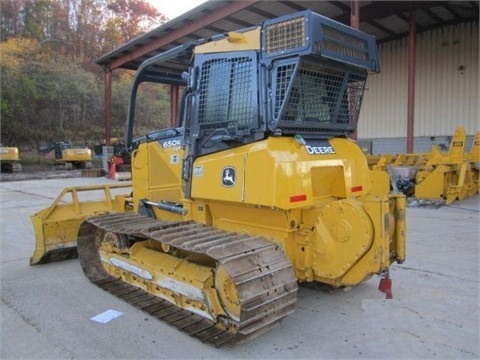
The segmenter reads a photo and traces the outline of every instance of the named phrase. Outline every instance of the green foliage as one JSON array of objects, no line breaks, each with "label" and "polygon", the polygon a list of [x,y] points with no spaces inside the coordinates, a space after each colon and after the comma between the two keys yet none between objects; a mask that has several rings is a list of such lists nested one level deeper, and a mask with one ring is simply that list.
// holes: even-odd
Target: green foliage
[{"label": "green foliage", "polygon": [[37,144],[61,137],[80,138],[102,121],[101,115],[103,106],[101,84],[94,74],[86,72],[78,65],[63,61],[49,62],[27,61],[10,68],[2,68],[2,138],[8,138],[9,142]]},{"label": "green foliage", "polygon": [[150,131],[171,126],[170,125],[170,104],[169,91],[167,86],[156,84],[144,83],[139,86],[136,105],[136,118],[134,132],[134,136],[140,136]]},{"label": "green foliage", "polygon": [[[170,126],[170,98],[168,86],[157,84],[144,83],[139,86],[136,105],[136,117],[133,137],[143,136],[149,132]],[[129,99],[132,79],[132,72],[123,72],[120,77],[113,82],[112,91],[112,137],[124,138],[125,122],[127,118],[128,109],[122,101]]]},{"label": "green foliage", "polygon": [[[1,0],[0,14],[1,18],[0,61],[1,91],[0,95],[1,143],[37,147],[54,139],[67,138],[74,142],[97,142],[104,138],[104,86],[101,68],[93,63],[96,58],[147,30],[154,23],[159,24],[167,19],[143,0]],[[112,101],[112,136],[123,137],[132,77],[132,72],[116,70],[114,74]],[[159,122],[159,113],[169,115],[169,105],[168,88],[164,88],[154,96],[150,93],[142,99],[138,110],[139,130],[151,131],[169,124],[169,119]]]}]

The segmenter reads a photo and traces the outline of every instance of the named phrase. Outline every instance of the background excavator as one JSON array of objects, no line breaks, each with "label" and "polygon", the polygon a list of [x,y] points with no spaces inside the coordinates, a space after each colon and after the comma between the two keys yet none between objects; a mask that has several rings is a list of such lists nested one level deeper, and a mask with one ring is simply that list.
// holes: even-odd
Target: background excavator
[{"label": "background excavator", "polygon": [[12,147],[8,146],[4,147],[1,143],[0,146],[0,160],[1,172],[4,173],[20,172],[23,168],[20,162],[19,151],[17,147]]},{"label": "background excavator", "polygon": [[[402,263],[405,258],[405,195],[390,192],[390,180],[387,172],[369,170],[366,158],[357,144],[348,138],[355,131],[368,73],[379,71],[375,38],[309,11],[304,11],[264,22],[259,26],[185,44],[146,60],[137,71],[133,84],[126,130],[126,145],[131,151],[132,183],[70,188],[65,189],[51,206],[32,215],[37,244],[30,265],[62,259],[77,253],[85,275],[93,282],[113,294],[201,340],[219,346],[259,335],[274,326],[294,309],[299,283],[319,283],[334,287],[354,286],[375,275],[381,275],[380,288],[391,298],[389,268],[393,262]],[[179,85],[185,87],[177,127],[155,131],[139,138],[133,138],[137,90],[142,82]],[[79,202],[78,194],[93,191],[105,193],[101,199]]]},{"label": "background excavator", "polygon": [[67,170],[78,169],[88,169],[92,168],[92,154],[90,149],[86,147],[75,146],[69,141],[52,141],[48,146],[40,150],[44,156],[54,150],[55,160],[54,165],[56,169],[63,169]]}]

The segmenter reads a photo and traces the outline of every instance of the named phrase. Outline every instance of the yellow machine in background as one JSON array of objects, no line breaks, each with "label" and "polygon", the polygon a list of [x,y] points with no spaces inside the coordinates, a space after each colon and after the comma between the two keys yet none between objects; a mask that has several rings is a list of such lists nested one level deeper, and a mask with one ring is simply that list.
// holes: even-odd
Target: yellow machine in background
[{"label": "yellow machine in background", "polygon": [[480,174],[479,176],[480,170],[480,130],[477,131],[474,139],[472,143],[470,151],[467,155],[467,161],[471,164],[472,177],[474,185],[479,193],[480,191]]},{"label": "yellow machine in background", "polygon": [[88,169],[92,168],[92,154],[90,149],[85,146],[83,147],[75,146],[69,141],[53,141],[48,147],[42,150],[44,155],[54,150],[55,158],[55,163],[54,165],[56,169],[63,169],[67,170],[78,169]]},{"label": "yellow machine in background", "polygon": [[439,200],[444,199],[448,205],[457,199],[461,200],[478,192],[478,186],[474,183],[471,164],[466,158],[464,151],[466,140],[466,134],[464,129],[460,127],[456,129],[453,139],[452,139],[448,154],[444,154],[435,146],[432,147],[432,155],[425,161],[425,165],[421,166],[416,176],[415,195],[418,198]]},{"label": "yellow machine in background", "polygon": [[477,131],[469,153],[465,153],[466,139],[466,134],[463,127],[458,127],[451,141],[448,153],[441,152],[437,146],[433,145],[431,153],[412,153],[391,155],[387,154],[367,157],[369,166],[373,170],[388,170],[397,188],[405,194],[419,199],[438,200],[444,200],[447,205],[457,200],[462,200],[479,192],[479,184],[480,138],[480,131]]},{"label": "yellow machine in background", "polygon": [[18,148],[14,147],[4,147],[0,145],[0,158],[1,172],[9,173],[22,171],[22,166],[20,162],[19,153]]},{"label": "yellow machine in background", "polygon": [[[95,284],[202,341],[218,346],[259,335],[278,323],[295,308],[298,282],[318,282],[336,287],[355,286],[376,274],[382,277],[380,288],[391,298],[389,270],[392,263],[405,261],[405,195],[390,193],[388,173],[380,170],[369,170],[367,160],[359,146],[347,137],[355,132],[368,72],[379,70],[375,38],[309,11],[305,11],[265,21],[258,27],[185,44],[145,61],[138,70],[132,88],[127,125],[126,145],[131,151],[133,194],[113,197],[105,186],[105,199],[80,201],[77,194],[91,192],[88,187],[69,189],[74,201],[64,206],[62,194],[52,206],[32,216],[37,242],[31,265],[49,261],[76,248],[85,275]],[[177,127],[156,131],[133,140],[137,90],[142,82],[185,86]]]}]

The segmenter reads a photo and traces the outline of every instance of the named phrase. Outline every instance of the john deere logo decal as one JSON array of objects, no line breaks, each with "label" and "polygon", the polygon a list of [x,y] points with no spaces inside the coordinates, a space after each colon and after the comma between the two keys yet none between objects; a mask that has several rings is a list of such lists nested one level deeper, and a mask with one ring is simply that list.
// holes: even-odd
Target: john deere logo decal
[{"label": "john deere logo decal", "polygon": [[225,187],[229,188],[234,186],[236,182],[236,171],[234,167],[225,167],[222,172],[222,185]]}]

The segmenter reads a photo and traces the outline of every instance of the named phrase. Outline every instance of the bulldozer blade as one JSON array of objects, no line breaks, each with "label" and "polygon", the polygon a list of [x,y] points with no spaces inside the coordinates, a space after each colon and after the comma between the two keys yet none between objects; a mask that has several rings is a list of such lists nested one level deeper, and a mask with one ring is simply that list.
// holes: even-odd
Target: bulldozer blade
[{"label": "bulldozer blade", "polygon": [[[30,265],[34,265],[69,259],[77,257],[77,236],[81,223],[90,216],[114,212],[133,211],[131,199],[131,183],[122,183],[65,188],[50,206],[35,213],[31,218],[36,240],[35,249],[30,261]],[[119,191],[124,192],[128,190],[127,194],[123,193],[114,194]]]}]

